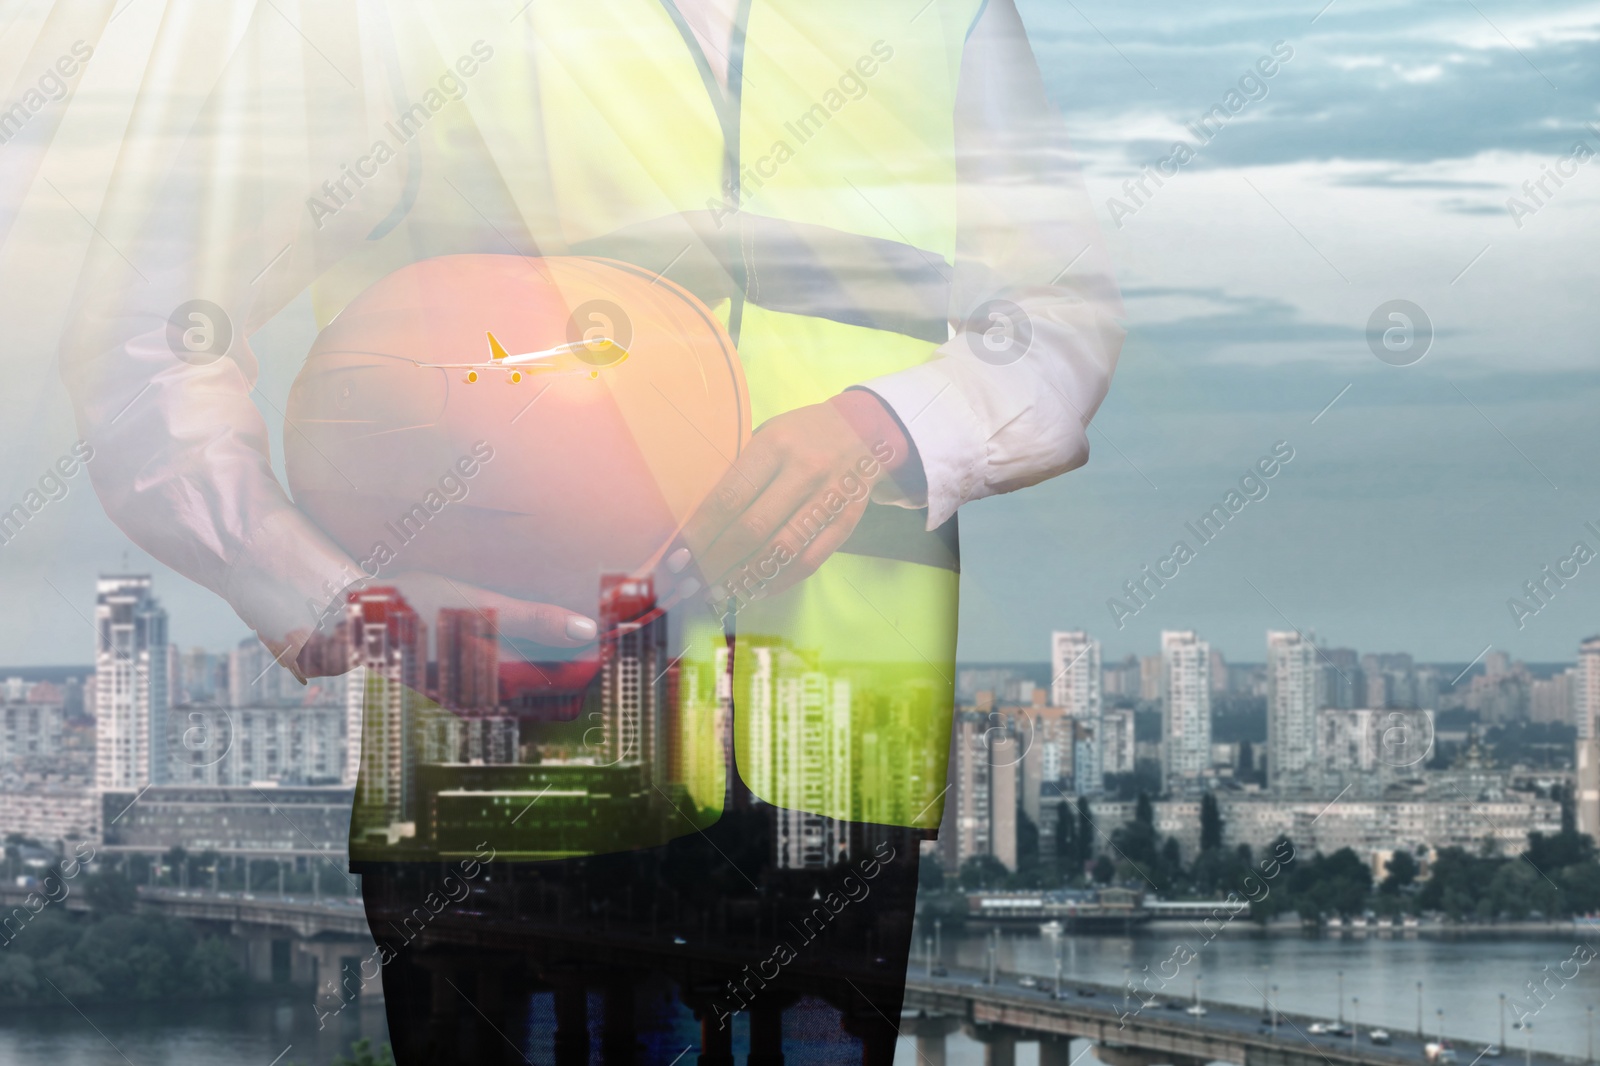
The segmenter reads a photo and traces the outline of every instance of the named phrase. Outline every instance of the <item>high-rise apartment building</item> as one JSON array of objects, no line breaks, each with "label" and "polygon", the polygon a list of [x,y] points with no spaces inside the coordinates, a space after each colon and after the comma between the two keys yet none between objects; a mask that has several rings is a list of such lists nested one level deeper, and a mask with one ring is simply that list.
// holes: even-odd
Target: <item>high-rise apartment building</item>
[{"label": "high-rise apartment building", "polygon": [[1600,713],[1600,636],[1593,636],[1581,642],[1575,678],[1575,688],[1572,694],[1574,721],[1579,739],[1600,738],[1600,731],[1596,727],[1596,720]]},{"label": "high-rise apartment building", "polygon": [[1535,723],[1572,723],[1576,718],[1574,698],[1579,686],[1580,670],[1576,667],[1568,667],[1563,671],[1545,679],[1536,678],[1530,683],[1528,695],[1529,718]]},{"label": "high-rise apartment building", "polygon": [[1320,653],[1322,664],[1322,706],[1344,709],[1353,709],[1361,707],[1366,690],[1358,653],[1352,648],[1321,648]]},{"label": "high-rise apartment building", "polygon": [[602,764],[620,766],[643,766],[657,783],[666,780],[668,750],[664,740],[667,651],[667,622],[664,614],[657,614],[652,581],[620,575],[602,575],[600,593],[600,624],[603,635],[601,647]]},{"label": "high-rise apartment building", "polygon": [[438,611],[436,627],[438,678],[438,702],[441,706],[460,711],[481,711],[494,708],[499,704],[497,612],[493,609],[443,608]]},{"label": "high-rise apartment building", "polygon": [[178,655],[178,661],[172,685],[173,691],[173,703],[215,703],[219,696],[227,696],[225,688],[219,693],[219,684],[225,682],[227,674],[226,659],[213,654],[203,648],[195,647]]},{"label": "high-rise apartment building", "polygon": [[253,635],[245,638],[228,652],[226,672],[227,676],[227,704],[232,707],[282,706],[299,703],[305,691],[289,669],[274,660],[273,655],[257,637]]},{"label": "high-rise apartment building", "polygon": [[[778,869],[823,868],[838,862],[849,846],[846,822],[814,812],[851,812],[859,799],[854,793],[856,740],[852,735],[852,682],[819,670],[806,655],[778,641],[754,641],[739,648],[738,655],[749,656],[750,669],[744,675],[746,688],[733,693],[733,705],[740,714],[741,741],[745,746],[739,769],[753,795],[764,800],[776,796],[798,797],[794,803],[774,808],[774,863]],[[893,755],[874,739],[861,757],[874,772],[892,772]],[[724,728],[720,717],[714,727]]]},{"label": "high-rise apartment building", "polygon": [[1311,777],[1316,765],[1316,714],[1321,704],[1321,684],[1323,675],[1313,637],[1294,631],[1269,631],[1267,635],[1268,676],[1267,723],[1268,785],[1279,793],[1310,791],[1317,787]]},{"label": "high-rise apartment building", "polygon": [[168,664],[167,613],[152,595],[150,575],[109,575],[98,579],[95,619],[97,633],[94,711],[96,718],[96,786],[100,789],[136,789],[166,781],[170,751],[166,716],[171,705]]},{"label": "high-rise apartment building", "polygon": [[1102,677],[1102,694],[1107,697],[1120,696],[1136,699],[1140,698],[1140,667],[1138,657],[1131,654],[1119,663],[1104,666]]},{"label": "high-rise apartment building", "polygon": [[[1097,795],[1102,789],[1102,770],[1100,743],[1103,732],[1101,718],[1103,712],[1101,645],[1084,631],[1055,631],[1051,638],[1052,704],[1080,727],[1076,732],[1076,739],[1071,741],[1065,758],[1073,767],[1074,790],[1079,795]],[[1077,744],[1087,745],[1087,750],[1079,755]]]},{"label": "high-rise apartment building", "polygon": [[7,697],[0,700],[0,765],[54,758],[61,754],[66,715],[61,699],[41,698],[40,690],[54,687],[41,684],[33,686],[34,691],[15,701]]},{"label": "high-rise apartment building", "polygon": [[345,609],[344,624],[353,667],[347,682],[345,784],[357,782],[354,817],[362,832],[413,821],[420,718],[425,700],[423,690],[426,674],[426,626],[396,588],[373,587],[351,595]]},{"label": "high-rise apartment building", "polygon": [[345,707],[329,702],[315,702],[300,706],[222,708],[205,705],[175,711],[191,740],[172,763],[170,785],[241,787],[268,782],[281,786],[340,785],[346,766]]},{"label": "high-rise apartment building", "polygon": [[1211,762],[1210,646],[1193,631],[1169,631],[1161,633],[1161,690],[1163,789],[1169,793],[1188,793],[1200,790]]},{"label": "high-rise apartment building", "polygon": [[1225,658],[1221,650],[1213,647],[1210,656],[1210,687],[1213,695],[1220,695],[1227,694],[1230,690],[1230,672]]},{"label": "high-rise apartment building", "polygon": [[1152,702],[1158,701],[1161,697],[1164,660],[1161,655],[1141,657],[1138,697],[1142,700]]},{"label": "high-rise apartment building", "polygon": [[1381,733],[1391,712],[1368,709],[1323,709],[1316,714],[1315,764],[1299,772],[1310,784],[1304,788],[1290,787],[1276,780],[1276,772],[1269,761],[1269,773],[1280,792],[1305,792],[1314,789],[1325,795],[1352,798],[1380,798],[1384,788],[1394,776],[1394,767],[1380,758]]},{"label": "high-rise apartment building", "polygon": [[938,844],[940,861],[947,873],[954,875],[968,859],[987,853],[1012,870],[1016,869],[1018,790],[1021,762],[1019,744],[995,737],[997,728],[1012,729],[1010,722],[1001,727],[987,709],[957,713],[953,731],[944,821]]},{"label": "high-rise apartment building", "polygon": [[1100,744],[1102,772],[1106,774],[1124,774],[1133,772],[1136,764],[1135,712],[1130,708],[1118,708],[1104,711],[1102,715],[1103,735]]}]

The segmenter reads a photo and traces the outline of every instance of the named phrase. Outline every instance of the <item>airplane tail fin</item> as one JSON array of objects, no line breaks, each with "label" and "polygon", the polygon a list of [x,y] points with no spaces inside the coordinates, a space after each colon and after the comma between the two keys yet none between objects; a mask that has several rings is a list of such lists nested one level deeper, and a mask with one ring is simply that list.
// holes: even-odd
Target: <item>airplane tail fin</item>
[{"label": "airplane tail fin", "polygon": [[486,335],[492,356],[496,360],[506,359],[508,353],[498,341],[495,337],[492,332],[486,332]]}]

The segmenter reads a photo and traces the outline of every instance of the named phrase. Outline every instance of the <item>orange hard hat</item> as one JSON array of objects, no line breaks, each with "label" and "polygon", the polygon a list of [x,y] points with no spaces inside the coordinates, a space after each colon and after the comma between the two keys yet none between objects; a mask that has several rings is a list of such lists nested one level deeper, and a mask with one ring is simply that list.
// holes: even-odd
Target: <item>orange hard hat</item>
[{"label": "orange hard hat", "polygon": [[359,294],[318,336],[290,393],[284,442],[289,484],[296,503],[363,566],[368,575],[414,570],[435,572],[512,596],[594,615],[601,573],[639,571],[654,564],[682,524],[731,465],[750,436],[749,403],[737,353],[723,326],[697,298],[667,279],[627,263],[591,258],[469,254],[426,259],[390,274]]}]

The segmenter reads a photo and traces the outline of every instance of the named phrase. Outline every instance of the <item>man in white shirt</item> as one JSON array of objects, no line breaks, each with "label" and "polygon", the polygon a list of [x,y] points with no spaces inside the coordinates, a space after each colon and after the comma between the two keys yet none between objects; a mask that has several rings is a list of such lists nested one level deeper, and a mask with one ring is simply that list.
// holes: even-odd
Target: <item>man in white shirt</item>
[{"label": "man in white shirt", "polygon": [[[949,132],[949,148],[908,149],[927,170],[948,154],[949,178],[908,177],[897,191],[893,156],[866,192],[838,165],[838,195],[808,218],[764,205],[805,202],[794,176],[828,158],[819,147],[781,173],[748,143],[751,131],[781,122],[751,100],[782,99],[784,64],[750,65],[794,52],[817,12],[732,0],[634,0],[579,17],[537,0],[505,26],[503,13],[432,9],[384,22],[338,4],[299,12],[291,36],[268,9],[192,9],[172,21],[148,71],[149,98],[135,107],[102,228],[110,234],[88,270],[62,363],[84,435],[99,455],[91,475],[110,515],[144,550],[225,597],[282,662],[301,674],[325,668],[301,657],[312,635],[305,604],[335,600],[359,575],[351,555],[299,511],[271,473],[250,336],[313,285],[321,322],[372,281],[404,263],[459,251],[603,255],[648,264],[725,311],[757,393],[758,431],[666,563],[710,587],[744,632],[809,623],[780,613],[812,575],[826,576],[843,555],[954,570],[954,514],[966,503],[1052,478],[1087,461],[1087,425],[1107,391],[1121,345],[1120,302],[1080,178],[1011,0],[880,5],[869,14],[838,11],[839,33],[861,32],[859,94],[837,128]],[[627,154],[660,131],[632,128],[638,114],[674,122],[704,99],[597,100],[608,63],[621,84],[658,60],[673,87],[701,77],[730,160],[720,202],[686,201],[671,188],[670,150]],[[863,358],[862,365],[895,367],[878,374],[832,370],[841,386],[792,397],[759,359],[762,343],[800,320],[900,352],[912,340],[930,346],[913,360]],[[915,885],[917,822],[905,814],[880,820],[910,829],[881,893],[876,927],[889,977],[865,996],[874,1012],[897,1018],[911,916],[893,909]],[[451,588],[497,614],[502,634],[555,648],[585,648],[600,634],[592,613],[456,583]],[[228,310],[235,338],[224,359],[175,361],[168,334],[171,310],[199,297]],[[863,446],[878,441],[889,455],[869,494],[851,496],[807,543],[793,543],[789,526],[859,468]],[[447,96],[389,158],[349,166],[350,146],[375,143],[437,67]],[[405,1063],[432,1039],[400,1031],[417,1025],[425,973],[396,976],[389,1016]],[[835,294],[827,285],[858,257],[882,256],[881,288]],[[596,189],[641,167],[664,194],[658,214],[650,190],[619,194],[623,211]],[[611,117],[589,144],[567,127],[578,103]],[[870,821],[859,798],[809,813],[845,827]],[[861,1008],[864,1056],[879,1060],[894,1040]],[[949,201],[950,223],[907,220],[896,195],[909,204]],[[704,861],[733,865],[710,835],[674,842],[679,850],[713,844]],[[698,1005],[707,1041],[717,1042],[716,1012],[727,998]],[[391,905],[419,885],[397,874],[380,892]],[[776,551],[793,558],[769,580],[749,574]],[[953,575],[935,597],[953,639]],[[800,806],[777,780],[761,798],[777,808]],[[915,76],[930,79],[923,100],[894,86]],[[233,45],[197,55],[184,49],[210,38]],[[160,57],[171,52],[194,64],[177,75]],[[676,236],[688,233],[687,255],[668,263]],[[593,873],[578,871],[559,883],[581,887]],[[879,626],[863,607],[856,626]],[[951,248],[929,249],[948,230]],[[944,544],[950,561],[928,564]]]}]

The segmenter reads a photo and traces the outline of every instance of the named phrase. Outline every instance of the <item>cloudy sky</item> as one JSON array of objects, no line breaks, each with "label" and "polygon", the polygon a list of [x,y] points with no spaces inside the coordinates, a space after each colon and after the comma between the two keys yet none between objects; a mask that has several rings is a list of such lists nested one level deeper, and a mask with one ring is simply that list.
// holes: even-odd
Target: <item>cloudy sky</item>
[{"label": "cloudy sky", "polygon": [[[1238,6],[1039,0],[1022,4],[1047,81],[1074,138],[1125,289],[1130,332],[1113,389],[1090,434],[1095,453],[1085,470],[963,511],[963,660],[1043,660],[1050,628],[1089,628],[1110,656],[1154,651],[1162,628],[1195,628],[1234,660],[1261,659],[1266,628],[1314,629],[1325,643],[1464,663],[1489,645],[1533,661],[1572,659],[1578,639],[1600,631],[1600,559],[1588,565],[1519,630],[1506,601],[1582,539],[1600,551],[1600,469],[1600,363],[1596,350],[1600,159],[1586,161],[1517,225],[1505,202],[1584,142],[1600,152],[1600,7],[1546,2],[1533,9],[1496,0]],[[108,522],[83,477],[0,551],[0,665],[88,660],[93,577],[102,569],[154,569],[177,642],[223,648],[246,634],[225,604],[144,557]],[[20,282],[40,269],[12,253],[1,263],[0,316],[8,336],[0,357],[0,505],[17,500],[76,437],[46,341],[58,329]],[[1169,552],[1193,522],[1282,440],[1295,456],[1227,526],[1119,629],[1106,601]],[[1135,202],[1123,183],[1198,139],[1186,124],[1226,98],[1277,47],[1274,76],[1245,84],[1245,105],[1162,186]],[[1433,324],[1427,356],[1407,367],[1380,362],[1368,344],[1368,318],[1393,299],[1415,303]],[[264,364],[261,391],[280,407],[311,334],[303,302],[255,339]]]}]

